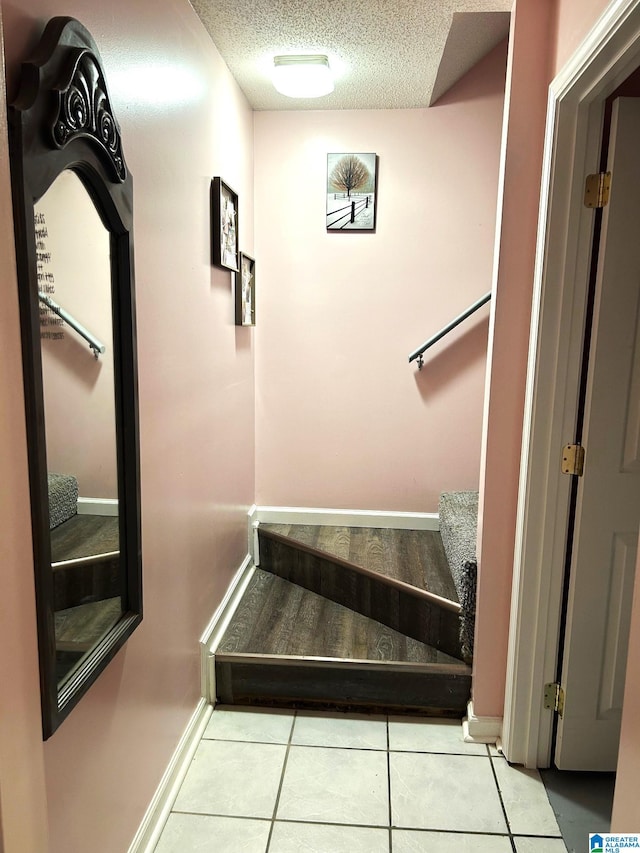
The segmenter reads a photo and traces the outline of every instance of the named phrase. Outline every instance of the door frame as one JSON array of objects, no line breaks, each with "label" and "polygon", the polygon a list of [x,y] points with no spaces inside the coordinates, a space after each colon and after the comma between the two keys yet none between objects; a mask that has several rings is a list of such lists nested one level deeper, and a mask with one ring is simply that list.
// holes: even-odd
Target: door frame
[{"label": "door frame", "polygon": [[560,473],[561,448],[574,440],[594,215],[583,203],[585,175],[598,171],[605,100],[640,63],[640,0],[613,0],[575,54],[552,83],[549,90],[535,267],[518,501],[502,745],[508,761],[530,767],[548,767],[551,762],[553,714],[543,709],[542,696],[545,683],[556,681],[569,501],[570,478]]}]

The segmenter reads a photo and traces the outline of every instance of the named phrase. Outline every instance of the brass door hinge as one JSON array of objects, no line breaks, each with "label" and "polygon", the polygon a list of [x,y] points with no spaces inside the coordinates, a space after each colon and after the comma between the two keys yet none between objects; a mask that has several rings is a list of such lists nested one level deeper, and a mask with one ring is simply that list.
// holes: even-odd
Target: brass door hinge
[{"label": "brass door hinge", "polygon": [[587,208],[603,208],[608,204],[610,191],[611,177],[611,172],[587,175],[585,186],[584,203]]},{"label": "brass door hinge", "polygon": [[585,450],[583,446],[579,444],[568,444],[563,449],[561,469],[562,473],[577,476],[583,476],[585,456]]},{"label": "brass door hinge", "polygon": [[560,684],[554,683],[547,683],[544,688],[544,708],[558,713],[560,717],[563,717],[565,696],[564,691]]}]

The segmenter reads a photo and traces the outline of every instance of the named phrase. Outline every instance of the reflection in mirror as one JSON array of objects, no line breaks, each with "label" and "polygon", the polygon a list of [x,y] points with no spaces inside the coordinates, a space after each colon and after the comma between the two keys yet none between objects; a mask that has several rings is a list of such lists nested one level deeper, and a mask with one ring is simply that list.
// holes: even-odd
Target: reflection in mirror
[{"label": "reflection in mirror", "polygon": [[[83,184],[73,171],[65,170],[34,207],[38,288],[40,300],[40,329],[53,584],[56,657],[56,678],[59,688],[122,615],[119,573],[119,536],[110,249],[109,236]],[[102,346],[93,350],[77,329],[78,325]]]}]

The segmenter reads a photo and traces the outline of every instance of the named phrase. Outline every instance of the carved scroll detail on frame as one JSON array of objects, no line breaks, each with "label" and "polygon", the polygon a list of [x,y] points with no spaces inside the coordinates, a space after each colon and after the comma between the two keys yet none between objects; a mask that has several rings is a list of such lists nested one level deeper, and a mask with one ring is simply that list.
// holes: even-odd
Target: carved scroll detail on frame
[{"label": "carved scroll detail on frame", "polygon": [[126,168],[122,152],[120,132],[114,117],[106,88],[106,84],[96,59],[89,51],[77,49],[71,77],[67,85],[58,91],[58,113],[53,128],[53,137],[56,146],[61,149],[70,141],[78,136],[90,137],[99,145],[110,161],[115,177],[122,183],[126,178]]}]

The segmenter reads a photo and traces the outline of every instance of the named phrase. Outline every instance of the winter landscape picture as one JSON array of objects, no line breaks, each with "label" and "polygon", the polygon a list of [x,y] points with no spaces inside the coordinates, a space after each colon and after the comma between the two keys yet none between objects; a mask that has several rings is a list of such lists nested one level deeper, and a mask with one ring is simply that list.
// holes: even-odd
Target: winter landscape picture
[{"label": "winter landscape picture", "polygon": [[349,230],[364,231],[375,231],[376,209],[377,154],[373,153],[328,153],[327,158],[327,203],[326,226],[328,231],[345,231]]}]

